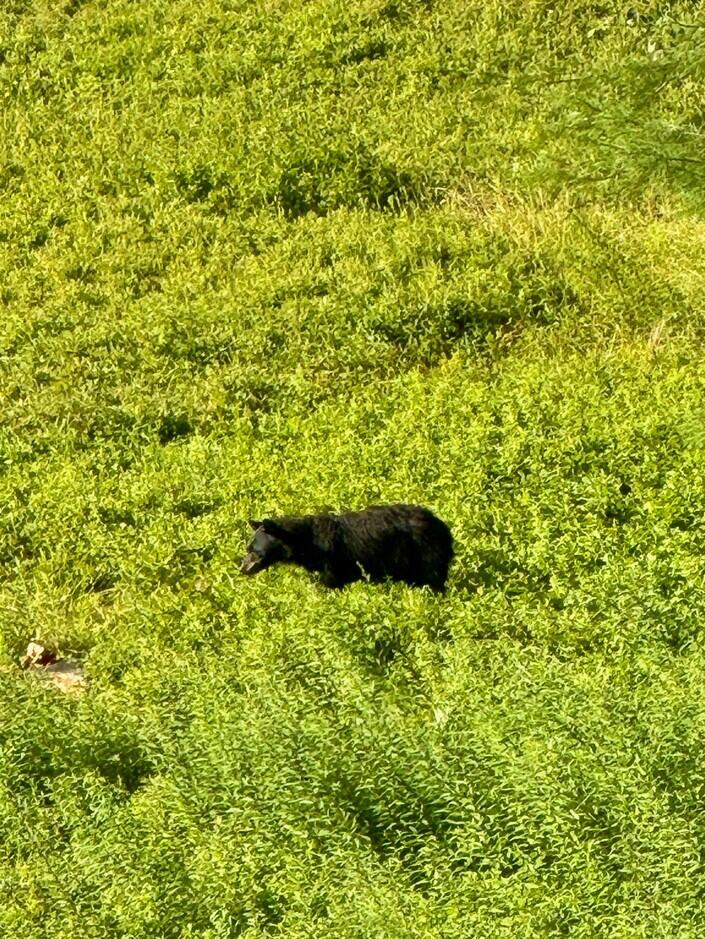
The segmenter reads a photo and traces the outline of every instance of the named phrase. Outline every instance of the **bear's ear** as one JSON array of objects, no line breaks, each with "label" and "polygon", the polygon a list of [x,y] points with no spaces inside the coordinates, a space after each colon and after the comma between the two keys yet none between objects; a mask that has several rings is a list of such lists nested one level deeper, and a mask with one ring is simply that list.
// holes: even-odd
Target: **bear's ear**
[{"label": "bear's ear", "polygon": [[258,521],[250,519],[251,520],[248,520],[251,527],[255,530],[259,529],[262,525],[262,521]]},{"label": "bear's ear", "polygon": [[263,518],[260,523],[268,535],[274,535],[275,538],[285,539],[287,535],[286,529],[276,523],[273,518]]},{"label": "bear's ear", "polygon": [[265,518],[261,523],[264,529],[268,534],[277,538],[281,541],[287,543],[291,542],[295,537],[295,533],[288,527],[273,519]]}]

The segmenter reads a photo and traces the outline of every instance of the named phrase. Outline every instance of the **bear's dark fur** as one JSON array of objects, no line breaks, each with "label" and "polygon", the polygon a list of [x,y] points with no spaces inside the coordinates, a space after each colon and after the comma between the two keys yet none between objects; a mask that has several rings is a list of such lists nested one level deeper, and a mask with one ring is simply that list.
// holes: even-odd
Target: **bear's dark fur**
[{"label": "bear's dark fur", "polygon": [[310,571],[319,573],[324,584],[333,589],[364,578],[376,583],[389,579],[404,582],[412,586],[429,586],[436,591],[444,591],[449,565],[453,557],[453,540],[448,526],[427,509],[418,506],[400,504],[369,507],[363,511],[298,517],[279,517],[249,522],[256,531],[240,568],[244,574],[255,574],[280,561],[298,564]]}]

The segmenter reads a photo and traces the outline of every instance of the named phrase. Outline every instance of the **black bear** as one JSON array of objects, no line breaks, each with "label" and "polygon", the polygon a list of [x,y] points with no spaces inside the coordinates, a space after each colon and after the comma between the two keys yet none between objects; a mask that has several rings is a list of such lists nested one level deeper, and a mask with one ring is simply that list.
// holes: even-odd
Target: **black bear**
[{"label": "black bear", "polygon": [[425,507],[402,504],[370,507],[362,511],[297,517],[266,518],[262,521],[249,521],[255,532],[241,567],[243,574],[255,574],[280,561],[298,564],[310,571],[319,573],[324,584],[333,589],[364,578],[376,583],[388,579],[401,581],[413,586],[427,585],[436,591],[444,591],[449,565],[453,557],[453,540],[448,526]]}]

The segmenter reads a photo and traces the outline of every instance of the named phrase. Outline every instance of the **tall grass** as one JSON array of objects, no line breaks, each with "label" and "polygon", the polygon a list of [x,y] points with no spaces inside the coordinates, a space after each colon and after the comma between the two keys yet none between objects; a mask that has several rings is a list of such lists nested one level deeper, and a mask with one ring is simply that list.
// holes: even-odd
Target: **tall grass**
[{"label": "tall grass", "polygon": [[[301,3],[6,0],[0,20],[0,931],[12,939],[303,936],[699,938],[703,916],[703,611],[705,228],[703,220],[702,106],[705,44],[698,4],[430,2]],[[398,499],[426,503],[451,524],[458,552],[445,597],[396,585],[326,591],[300,569],[274,569],[251,580],[236,575],[252,515],[345,508]],[[65,696],[19,670],[18,659],[32,637],[82,664],[91,682],[85,695]]]}]

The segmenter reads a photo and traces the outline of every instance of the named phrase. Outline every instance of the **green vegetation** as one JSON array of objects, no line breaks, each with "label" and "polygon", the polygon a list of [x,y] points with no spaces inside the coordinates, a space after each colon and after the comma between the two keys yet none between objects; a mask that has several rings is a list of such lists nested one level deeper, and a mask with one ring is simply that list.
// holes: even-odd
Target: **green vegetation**
[{"label": "green vegetation", "polygon": [[[225,939],[229,937],[585,937],[697,939],[705,917],[705,525],[705,139],[705,27],[697,3],[389,0],[256,3],[251,0],[3,0],[0,23],[0,934],[11,939]],[[300,569],[276,569],[249,580],[237,575],[251,516],[398,501],[421,501],[452,524],[458,554],[444,598],[398,586],[325,591]],[[27,642],[34,637],[83,665],[91,683],[85,695],[64,695],[18,668]]]}]

